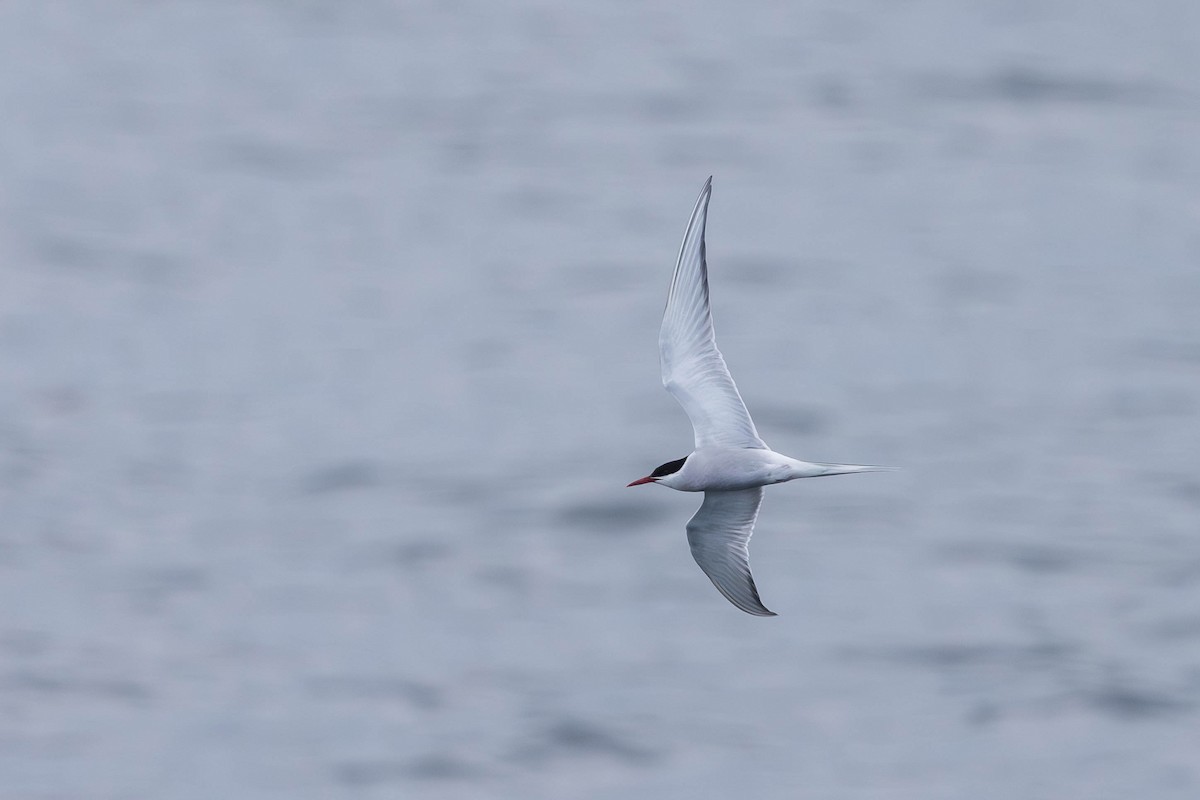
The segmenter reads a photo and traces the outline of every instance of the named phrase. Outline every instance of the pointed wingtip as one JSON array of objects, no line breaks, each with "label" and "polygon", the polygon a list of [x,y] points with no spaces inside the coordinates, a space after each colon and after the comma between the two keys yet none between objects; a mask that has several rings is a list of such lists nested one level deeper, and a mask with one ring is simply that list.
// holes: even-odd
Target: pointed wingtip
[{"label": "pointed wingtip", "polygon": [[737,597],[726,592],[719,586],[717,587],[736,609],[746,614],[758,617],[775,617],[779,615],[764,606],[756,596],[752,599]]},{"label": "pointed wingtip", "polygon": [[721,593],[738,609],[748,614],[761,617],[773,617],[778,615],[763,604],[760,597],[752,575],[747,575],[748,582],[749,596],[743,596],[719,584],[714,580],[713,582]]},{"label": "pointed wingtip", "polygon": [[748,611],[748,613],[763,617],[774,617],[779,615],[764,606],[761,601],[761,600],[756,597],[758,604],[757,608],[753,611]]},{"label": "pointed wingtip", "polygon": [[760,603],[757,607],[748,607],[735,603],[735,607],[744,612],[750,615],[761,617],[775,617],[779,614],[768,609]]},{"label": "pointed wingtip", "polygon": [[[693,221],[699,213],[701,219],[701,226],[706,222],[708,206],[712,193],[712,176],[709,176],[698,196],[695,207],[693,211]],[[703,248],[703,229],[701,229],[702,233],[701,240],[701,245]],[[692,224],[690,220],[689,229]]]}]

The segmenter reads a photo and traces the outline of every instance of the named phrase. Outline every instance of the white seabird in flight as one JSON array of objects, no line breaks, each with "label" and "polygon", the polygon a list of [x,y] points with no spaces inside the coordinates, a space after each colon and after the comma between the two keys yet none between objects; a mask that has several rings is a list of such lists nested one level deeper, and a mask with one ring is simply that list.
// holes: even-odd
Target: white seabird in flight
[{"label": "white seabird in flight", "polygon": [[761,439],[716,344],[710,310],[705,249],[705,226],[711,190],[711,176],[698,198],[687,227],[674,272],[659,337],[663,385],[682,406],[692,423],[696,447],[689,456],[660,465],[649,475],[634,481],[628,486],[655,483],[682,491],[706,493],[701,507],[687,524],[688,540],[694,559],[720,592],[739,609],[756,616],[776,616],[762,604],[749,567],[748,545],[761,503],[763,486],[803,478],[883,470],[887,467],[804,462],[772,451]]}]

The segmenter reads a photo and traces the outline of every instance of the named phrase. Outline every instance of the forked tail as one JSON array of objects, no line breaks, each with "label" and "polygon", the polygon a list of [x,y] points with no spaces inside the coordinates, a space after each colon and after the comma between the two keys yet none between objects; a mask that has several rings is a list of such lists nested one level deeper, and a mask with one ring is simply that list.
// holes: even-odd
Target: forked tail
[{"label": "forked tail", "polygon": [[865,472],[892,471],[896,471],[900,468],[889,466],[836,464],[817,462],[810,462],[817,466],[825,469],[810,477],[819,477],[835,475]]}]

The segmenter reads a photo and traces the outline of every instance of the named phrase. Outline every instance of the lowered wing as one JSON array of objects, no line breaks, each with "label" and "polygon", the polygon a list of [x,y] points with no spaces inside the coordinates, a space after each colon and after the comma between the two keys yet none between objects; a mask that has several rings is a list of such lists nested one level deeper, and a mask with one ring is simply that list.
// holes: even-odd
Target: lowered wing
[{"label": "lowered wing", "polygon": [[736,491],[706,491],[702,506],[687,524],[687,535],[692,554],[698,564],[721,593],[738,608],[750,614],[760,616],[776,616],[762,604],[752,576],[749,564],[748,546],[763,495],[761,487]]}]

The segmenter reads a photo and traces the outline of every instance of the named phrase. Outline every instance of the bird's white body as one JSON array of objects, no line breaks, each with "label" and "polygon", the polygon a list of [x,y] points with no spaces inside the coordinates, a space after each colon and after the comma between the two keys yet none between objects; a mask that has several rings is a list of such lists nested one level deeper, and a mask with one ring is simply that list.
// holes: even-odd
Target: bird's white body
[{"label": "bird's white body", "polygon": [[804,478],[877,470],[879,467],[814,463],[797,460],[768,449],[752,448],[705,447],[692,452],[679,470],[657,480],[658,484],[682,491],[731,491],[754,488]]},{"label": "bird's white body", "polygon": [[629,486],[654,482],[680,491],[705,492],[703,504],[686,526],[693,557],[719,591],[739,609],[757,616],[775,616],[760,601],[749,567],[748,544],[761,502],[763,486],[804,478],[877,470],[881,467],[805,462],[774,452],[762,441],[716,345],[709,303],[705,238],[705,226],[712,184],[709,177],[695,205],[679,252],[659,337],[663,384],[689,415],[695,433],[695,449],[688,457],[664,464]]}]

